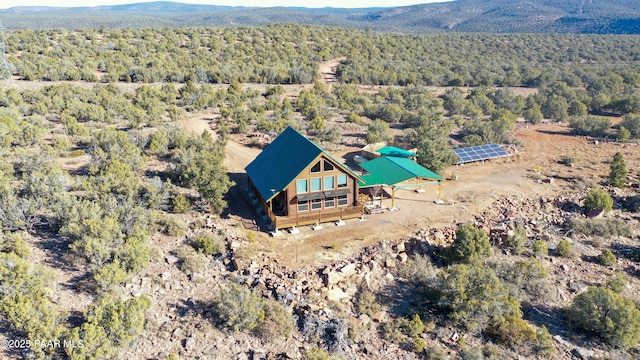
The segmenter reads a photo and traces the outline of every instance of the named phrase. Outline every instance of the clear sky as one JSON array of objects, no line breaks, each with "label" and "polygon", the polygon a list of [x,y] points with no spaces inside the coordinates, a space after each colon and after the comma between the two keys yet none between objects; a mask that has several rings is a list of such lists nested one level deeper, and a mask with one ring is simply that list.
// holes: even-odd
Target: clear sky
[{"label": "clear sky", "polygon": [[[411,5],[435,2],[444,2],[448,0],[172,0],[178,2],[192,4],[223,5],[268,7],[279,6],[296,6],[312,8],[330,7],[343,8],[389,7]],[[2,0],[0,3],[0,9],[5,9],[17,6],[45,6],[76,7],[125,4],[157,1],[155,0]]]}]

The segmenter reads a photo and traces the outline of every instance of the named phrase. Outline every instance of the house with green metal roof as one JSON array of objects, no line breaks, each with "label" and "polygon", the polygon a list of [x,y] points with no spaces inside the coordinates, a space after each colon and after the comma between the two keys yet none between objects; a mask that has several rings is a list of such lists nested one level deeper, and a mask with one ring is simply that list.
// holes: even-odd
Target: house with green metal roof
[{"label": "house with green metal roof", "polygon": [[346,166],[293,128],[288,127],[245,168],[249,179],[249,187],[256,196],[275,229],[280,229],[359,217],[362,215],[362,208],[358,200],[360,177]]}]

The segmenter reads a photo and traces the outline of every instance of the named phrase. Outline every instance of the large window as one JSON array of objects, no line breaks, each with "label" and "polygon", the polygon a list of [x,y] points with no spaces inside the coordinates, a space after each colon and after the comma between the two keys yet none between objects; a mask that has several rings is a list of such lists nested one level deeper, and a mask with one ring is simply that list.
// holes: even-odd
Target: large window
[{"label": "large window", "polygon": [[348,186],[348,177],[346,174],[342,174],[337,176],[337,187],[340,188],[344,188]]},{"label": "large window", "polygon": [[299,200],[298,205],[298,212],[307,211],[309,210],[309,206],[308,201],[304,201],[300,202]]},{"label": "large window", "polygon": [[311,168],[310,172],[313,174],[314,173],[320,173],[322,171],[321,168],[321,162],[319,161]]},{"label": "large window", "polygon": [[334,197],[330,197],[325,199],[324,207],[326,208],[330,208],[335,207],[335,199]]},{"label": "large window", "polygon": [[335,188],[335,177],[333,176],[327,176],[325,177],[324,178],[324,190],[330,190]]},{"label": "large window", "polygon": [[348,195],[342,195],[337,198],[338,207],[339,206],[347,206],[348,204]]},{"label": "large window", "polygon": [[324,160],[324,171],[333,171],[334,169],[334,165],[330,162],[326,160]]},{"label": "large window", "polygon": [[322,199],[315,199],[311,201],[311,209],[313,210],[317,210],[322,209]]},{"label": "large window", "polygon": [[297,193],[299,194],[308,192],[308,182],[306,179],[302,179],[297,181]]},{"label": "large window", "polygon": [[320,178],[312,178],[311,181],[311,191],[313,192],[322,190],[322,179]]}]

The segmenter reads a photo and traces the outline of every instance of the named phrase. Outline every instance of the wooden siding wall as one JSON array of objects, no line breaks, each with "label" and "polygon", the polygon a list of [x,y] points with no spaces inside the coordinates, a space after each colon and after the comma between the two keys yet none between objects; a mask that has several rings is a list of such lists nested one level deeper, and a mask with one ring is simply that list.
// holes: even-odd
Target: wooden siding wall
[{"label": "wooden siding wall", "polygon": [[[320,159],[323,172],[311,174],[310,170],[317,162],[317,160],[313,162],[303,171],[298,176],[289,186],[286,190],[288,197],[287,202],[288,216],[294,216],[298,214],[297,187],[297,181],[305,178],[308,182],[309,193],[311,193],[311,179],[321,177],[322,189],[320,192],[324,191],[324,177],[329,176],[334,176],[334,188],[331,190],[338,190],[337,183],[337,175],[347,174],[347,187],[342,189],[349,189],[348,200],[348,205],[341,208],[350,208],[357,205],[357,180],[352,174],[345,172],[330,159],[322,156],[318,158]],[[328,171],[324,171],[324,160],[328,161],[334,166],[334,170]],[[313,213],[319,210],[311,210],[311,205],[309,201],[309,210],[300,212],[300,215]],[[337,206],[337,199],[333,208],[327,208],[330,209],[338,209],[342,207]],[[325,210],[323,201],[323,210]]]}]

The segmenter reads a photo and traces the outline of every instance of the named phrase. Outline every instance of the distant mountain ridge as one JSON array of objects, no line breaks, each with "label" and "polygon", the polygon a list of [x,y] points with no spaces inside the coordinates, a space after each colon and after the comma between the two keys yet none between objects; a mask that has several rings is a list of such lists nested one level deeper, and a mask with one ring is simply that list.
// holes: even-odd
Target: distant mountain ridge
[{"label": "distant mountain ridge", "polygon": [[424,32],[476,32],[499,33],[593,33],[640,34],[640,1],[634,0],[526,0],[455,0],[448,2],[386,8],[369,8],[357,9],[335,8],[274,7],[267,8],[232,6],[199,5],[165,1],[107,6],[66,8],[39,6],[35,7],[23,6],[0,10],[0,20],[8,29],[83,28],[96,28],[102,26],[115,28],[207,26],[253,26],[281,22],[342,26],[385,31]]}]

